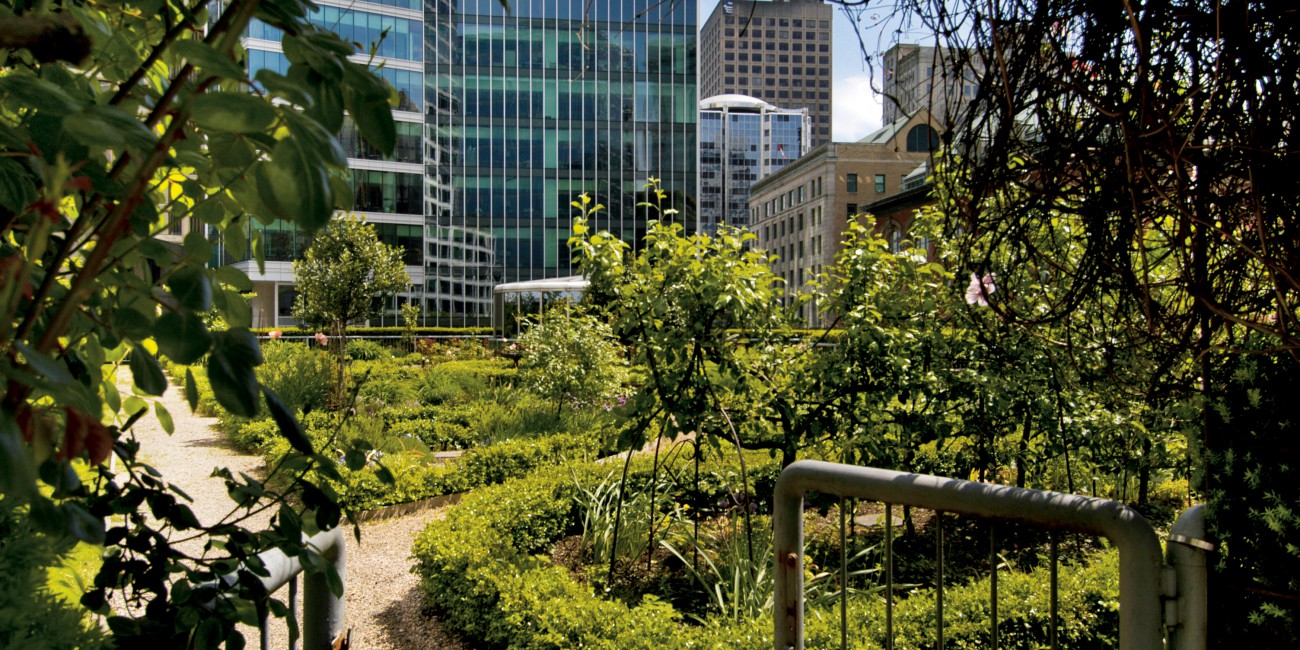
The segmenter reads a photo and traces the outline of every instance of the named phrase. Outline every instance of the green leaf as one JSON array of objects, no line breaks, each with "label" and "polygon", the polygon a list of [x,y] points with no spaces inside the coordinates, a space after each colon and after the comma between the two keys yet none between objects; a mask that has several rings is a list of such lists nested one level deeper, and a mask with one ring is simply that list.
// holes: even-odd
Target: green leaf
[{"label": "green leaf", "polygon": [[298,421],[295,415],[273,391],[263,386],[262,391],[268,410],[280,431],[294,448],[304,454],[310,455],[314,453],[313,447],[302,426]]},{"label": "green leaf", "polygon": [[63,115],[78,111],[81,105],[56,84],[28,74],[15,73],[0,77],[0,95],[4,95],[8,105],[16,111],[20,109],[33,109],[59,115]]},{"label": "green leaf", "polygon": [[333,197],[325,161],[304,151],[295,138],[281,140],[273,149],[270,161],[259,166],[258,183],[259,198],[276,217],[295,222],[304,230],[315,231],[329,222],[333,211]]},{"label": "green leaf", "polygon": [[191,116],[200,127],[217,131],[233,133],[249,133],[266,131],[275,121],[277,114],[273,106],[268,102],[254,95],[243,92],[215,92],[204,94],[194,98],[190,104]]},{"label": "green leaf", "polygon": [[262,356],[255,336],[246,330],[240,329],[214,334],[215,342],[207,364],[208,377],[215,397],[222,406],[234,414],[246,417],[253,417],[259,412],[260,390],[253,368],[262,362]]},{"label": "green leaf", "polygon": [[147,394],[157,396],[162,395],[167,387],[167,382],[161,367],[156,358],[141,346],[137,345],[133,348],[129,363],[129,367],[132,373],[135,385]]},{"label": "green leaf", "polygon": [[[308,110],[312,108],[314,104],[310,87],[296,78],[291,78],[276,72],[268,68],[264,68],[257,71],[254,79],[273,96],[277,97]],[[286,116],[294,113],[286,111]]]},{"label": "green leaf", "polygon": [[75,381],[65,365],[20,341],[15,341],[13,345],[24,357],[31,370],[43,379],[59,386],[71,386]]},{"label": "green leaf", "polygon": [[393,154],[396,143],[396,130],[391,107],[385,98],[377,98],[352,92],[345,92],[345,100],[348,111],[362,136],[370,145],[385,155]]},{"label": "green leaf", "polygon": [[196,382],[191,369],[187,368],[185,374],[185,383],[184,390],[186,400],[192,411],[196,409],[199,401],[199,395]]},{"label": "green leaf", "polygon": [[209,356],[207,363],[207,373],[214,396],[221,405],[235,415],[250,418],[257,416],[259,407],[258,383],[253,367],[238,357],[218,346]]},{"label": "green leaf", "polygon": [[123,404],[123,412],[132,418],[138,418],[140,414],[148,412],[148,403],[138,396],[133,395],[128,397]]},{"label": "green leaf", "polygon": [[36,187],[26,166],[11,158],[0,158],[0,205],[11,212],[20,213],[28,206],[36,200]]},{"label": "green leaf", "polygon": [[279,510],[279,523],[283,531],[284,536],[290,540],[296,541],[301,539],[302,535],[302,525],[300,517],[291,507],[286,504],[282,504]]},{"label": "green leaf", "polygon": [[307,155],[322,159],[328,163],[340,167],[345,167],[347,163],[346,155],[334,136],[319,123],[298,113],[289,112],[284,114],[291,133],[298,141],[299,146]]},{"label": "green leaf", "polygon": [[308,80],[312,85],[313,96],[315,97],[315,105],[305,111],[306,115],[317,121],[326,129],[332,133],[337,132],[342,128],[345,108],[342,88],[336,83],[318,77],[313,80]]},{"label": "green leaf", "polygon": [[127,307],[113,312],[113,324],[116,329],[128,338],[139,340],[149,337],[152,333],[153,321],[144,314],[133,308]]},{"label": "green leaf", "polygon": [[239,269],[233,266],[222,266],[216,270],[216,277],[222,283],[231,287],[241,292],[253,291],[253,283],[246,273]]},{"label": "green leaf", "polygon": [[203,235],[199,230],[192,230],[185,237],[183,243],[183,253],[187,260],[197,265],[205,265],[211,260],[212,254],[212,244]]},{"label": "green leaf", "polygon": [[182,306],[195,311],[204,311],[212,308],[212,291],[208,276],[202,269],[187,266],[176,269],[167,279],[168,288]]},{"label": "green leaf", "polygon": [[185,310],[180,312],[168,312],[159,317],[155,338],[161,353],[166,355],[175,362],[186,365],[196,363],[211,347],[212,338],[202,319],[192,311]]},{"label": "green leaf", "polygon": [[138,249],[141,254],[150,259],[159,262],[168,263],[172,262],[172,250],[160,240],[152,239],[146,239],[140,243]]},{"label": "green leaf", "polygon": [[67,529],[75,538],[88,544],[97,545],[102,545],[105,537],[105,528],[103,519],[96,517],[89,512],[83,504],[73,501],[61,503],[59,509],[65,520]]},{"label": "green leaf", "polygon": [[174,433],[174,422],[169,412],[160,401],[154,404],[155,414],[163,430],[169,434]]},{"label": "green leaf", "polygon": [[210,74],[237,80],[245,79],[245,73],[242,67],[224,56],[213,47],[201,41],[195,40],[183,40],[175,44],[175,51],[186,58],[190,63]]},{"label": "green leaf", "polygon": [[225,305],[222,311],[229,326],[237,328],[247,328],[252,326],[252,313],[249,298],[233,291],[223,291]]},{"label": "green leaf", "polygon": [[36,474],[32,460],[23,441],[21,431],[12,415],[7,411],[0,411],[0,493],[17,498],[21,502],[34,495]]},{"label": "green leaf", "polygon": [[[208,136],[209,151],[211,155],[211,163],[237,170],[242,170],[253,163],[257,159],[257,155],[247,138],[233,134],[213,133]],[[205,219],[205,223],[212,225],[217,225],[221,219],[217,217],[215,220]]]}]

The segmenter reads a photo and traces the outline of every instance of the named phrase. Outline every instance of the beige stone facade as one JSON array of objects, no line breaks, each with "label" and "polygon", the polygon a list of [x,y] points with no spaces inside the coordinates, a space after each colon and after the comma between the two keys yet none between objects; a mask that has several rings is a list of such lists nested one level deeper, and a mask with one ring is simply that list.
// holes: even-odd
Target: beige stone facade
[{"label": "beige stone facade", "polygon": [[[757,247],[777,256],[772,266],[774,272],[785,279],[789,294],[799,292],[831,263],[839,249],[849,216],[861,212],[865,206],[903,191],[903,179],[930,159],[925,129],[932,129],[928,114],[923,112],[889,125],[855,143],[830,143],[817,147],[801,159],[752,186],[750,200],[751,228],[758,236]],[[804,319],[811,324],[816,322],[815,307],[805,306]]]}]

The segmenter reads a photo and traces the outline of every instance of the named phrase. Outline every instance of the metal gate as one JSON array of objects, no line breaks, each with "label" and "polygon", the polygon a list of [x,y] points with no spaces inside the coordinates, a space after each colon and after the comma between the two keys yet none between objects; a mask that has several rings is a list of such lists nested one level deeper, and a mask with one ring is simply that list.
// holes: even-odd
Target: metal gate
[{"label": "metal gate", "polygon": [[[1205,582],[1205,551],[1213,548],[1204,541],[1202,512],[1199,506],[1183,513],[1168,535],[1169,566],[1162,560],[1159,539],[1149,523],[1135,511],[1123,504],[1103,499],[816,461],[795,461],[782,472],[775,489],[773,524],[775,553],[774,646],[777,650],[804,649],[804,572],[803,506],[805,493],[810,491],[934,510],[938,516],[939,555],[936,588],[936,647],[943,648],[942,513],[954,513],[1107,537],[1118,548],[1120,559],[1120,650],[1145,650],[1165,647],[1166,631],[1170,648],[1177,650],[1204,650],[1206,613]],[[1050,626],[1052,647],[1056,647],[1056,556],[1053,542]],[[997,649],[997,583],[995,570],[991,584],[991,637]],[[889,645],[892,649],[892,588],[887,591],[886,611]],[[892,586],[892,560],[886,559],[886,582]],[[846,608],[847,589],[840,588],[841,612]],[[886,557],[890,558],[892,533],[886,535]],[[845,619],[842,613],[841,634],[846,644]],[[845,542],[841,526],[841,548]]]}]

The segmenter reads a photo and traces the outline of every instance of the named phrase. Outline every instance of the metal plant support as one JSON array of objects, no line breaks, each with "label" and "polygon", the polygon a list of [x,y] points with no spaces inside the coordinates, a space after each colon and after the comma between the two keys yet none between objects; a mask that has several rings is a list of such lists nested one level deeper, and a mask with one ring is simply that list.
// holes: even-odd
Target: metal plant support
[{"label": "metal plant support", "polygon": [[[774,648],[778,650],[804,649],[803,498],[810,491],[846,497],[883,501],[886,505],[886,610],[887,648],[893,645],[893,591],[892,522],[893,504],[935,510],[936,560],[936,647],[943,647],[943,542],[945,514],[961,514],[997,520],[1025,523],[1053,530],[1051,538],[1051,618],[1049,636],[1053,648],[1057,640],[1057,530],[1104,536],[1114,543],[1120,553],[1120,650],[1144,650],[1164,647],[1166,625],[1169,629],[1170,647],[1179,650],[1204,650],[1205,605],[1205,550],[1210,546],[1203,541],[1203,524],[1198,508],[1183,514],[1170,532],[1170,568],[1166,572],[1157,535],[1142,515],[1122,504],[1103,499],[831,463],[805,460],[793,463],[784,470],[776,483],[773,520],[775,553]],[[993,648],[997,649],[997,547],[991,534],[989,559],[992,620],[990,626]],[[844,631],[840,643],[848,645]],[[847,619],[841,608],[841,625]]]}]

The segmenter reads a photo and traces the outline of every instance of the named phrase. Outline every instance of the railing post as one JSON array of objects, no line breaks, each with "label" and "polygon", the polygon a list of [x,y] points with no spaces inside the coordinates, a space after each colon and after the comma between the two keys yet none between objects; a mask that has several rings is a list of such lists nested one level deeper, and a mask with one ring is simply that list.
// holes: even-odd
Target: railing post
[{"label": "railing post", "polygon": [[333,564],[344,586],[344,592],[337,596],[331,593],[325,575],[316,573],[304,574],[303,595],[302,637],[304,650],[330,650],[344,631],[346,583],[346,545],[343,533],[343,527],[339,526],[312,539],[314,540],[327,535],[332,537],[332,543],[326,542],[320,546],[322,555]]},{"label": "railing post", "polygon": [[774,649],[779,650],[803,650],[802,620],[804,612],[803,594],[804,588],[803,564],[804,542],[802,519],[803,515],[803,487],[795,484],[794,477],[783,472],[779,477],[775,486],[773,519],[774,533],[774,560],[776,564],[774,578]]},{"label": "railing post", "polygon": [[1204,506],[1198,505],[1182,512],[1170,529],[1166,551],[1167,560],[1174,573],[1176,588],[1175,601],[1176,621],[1166,621],[1171,627],[1169,638],[1171,650],[1205,650],[1207,642],[1208,597],[1206,552],[1214,550],[1214,545],[1204,540],[1205,534]]}]

